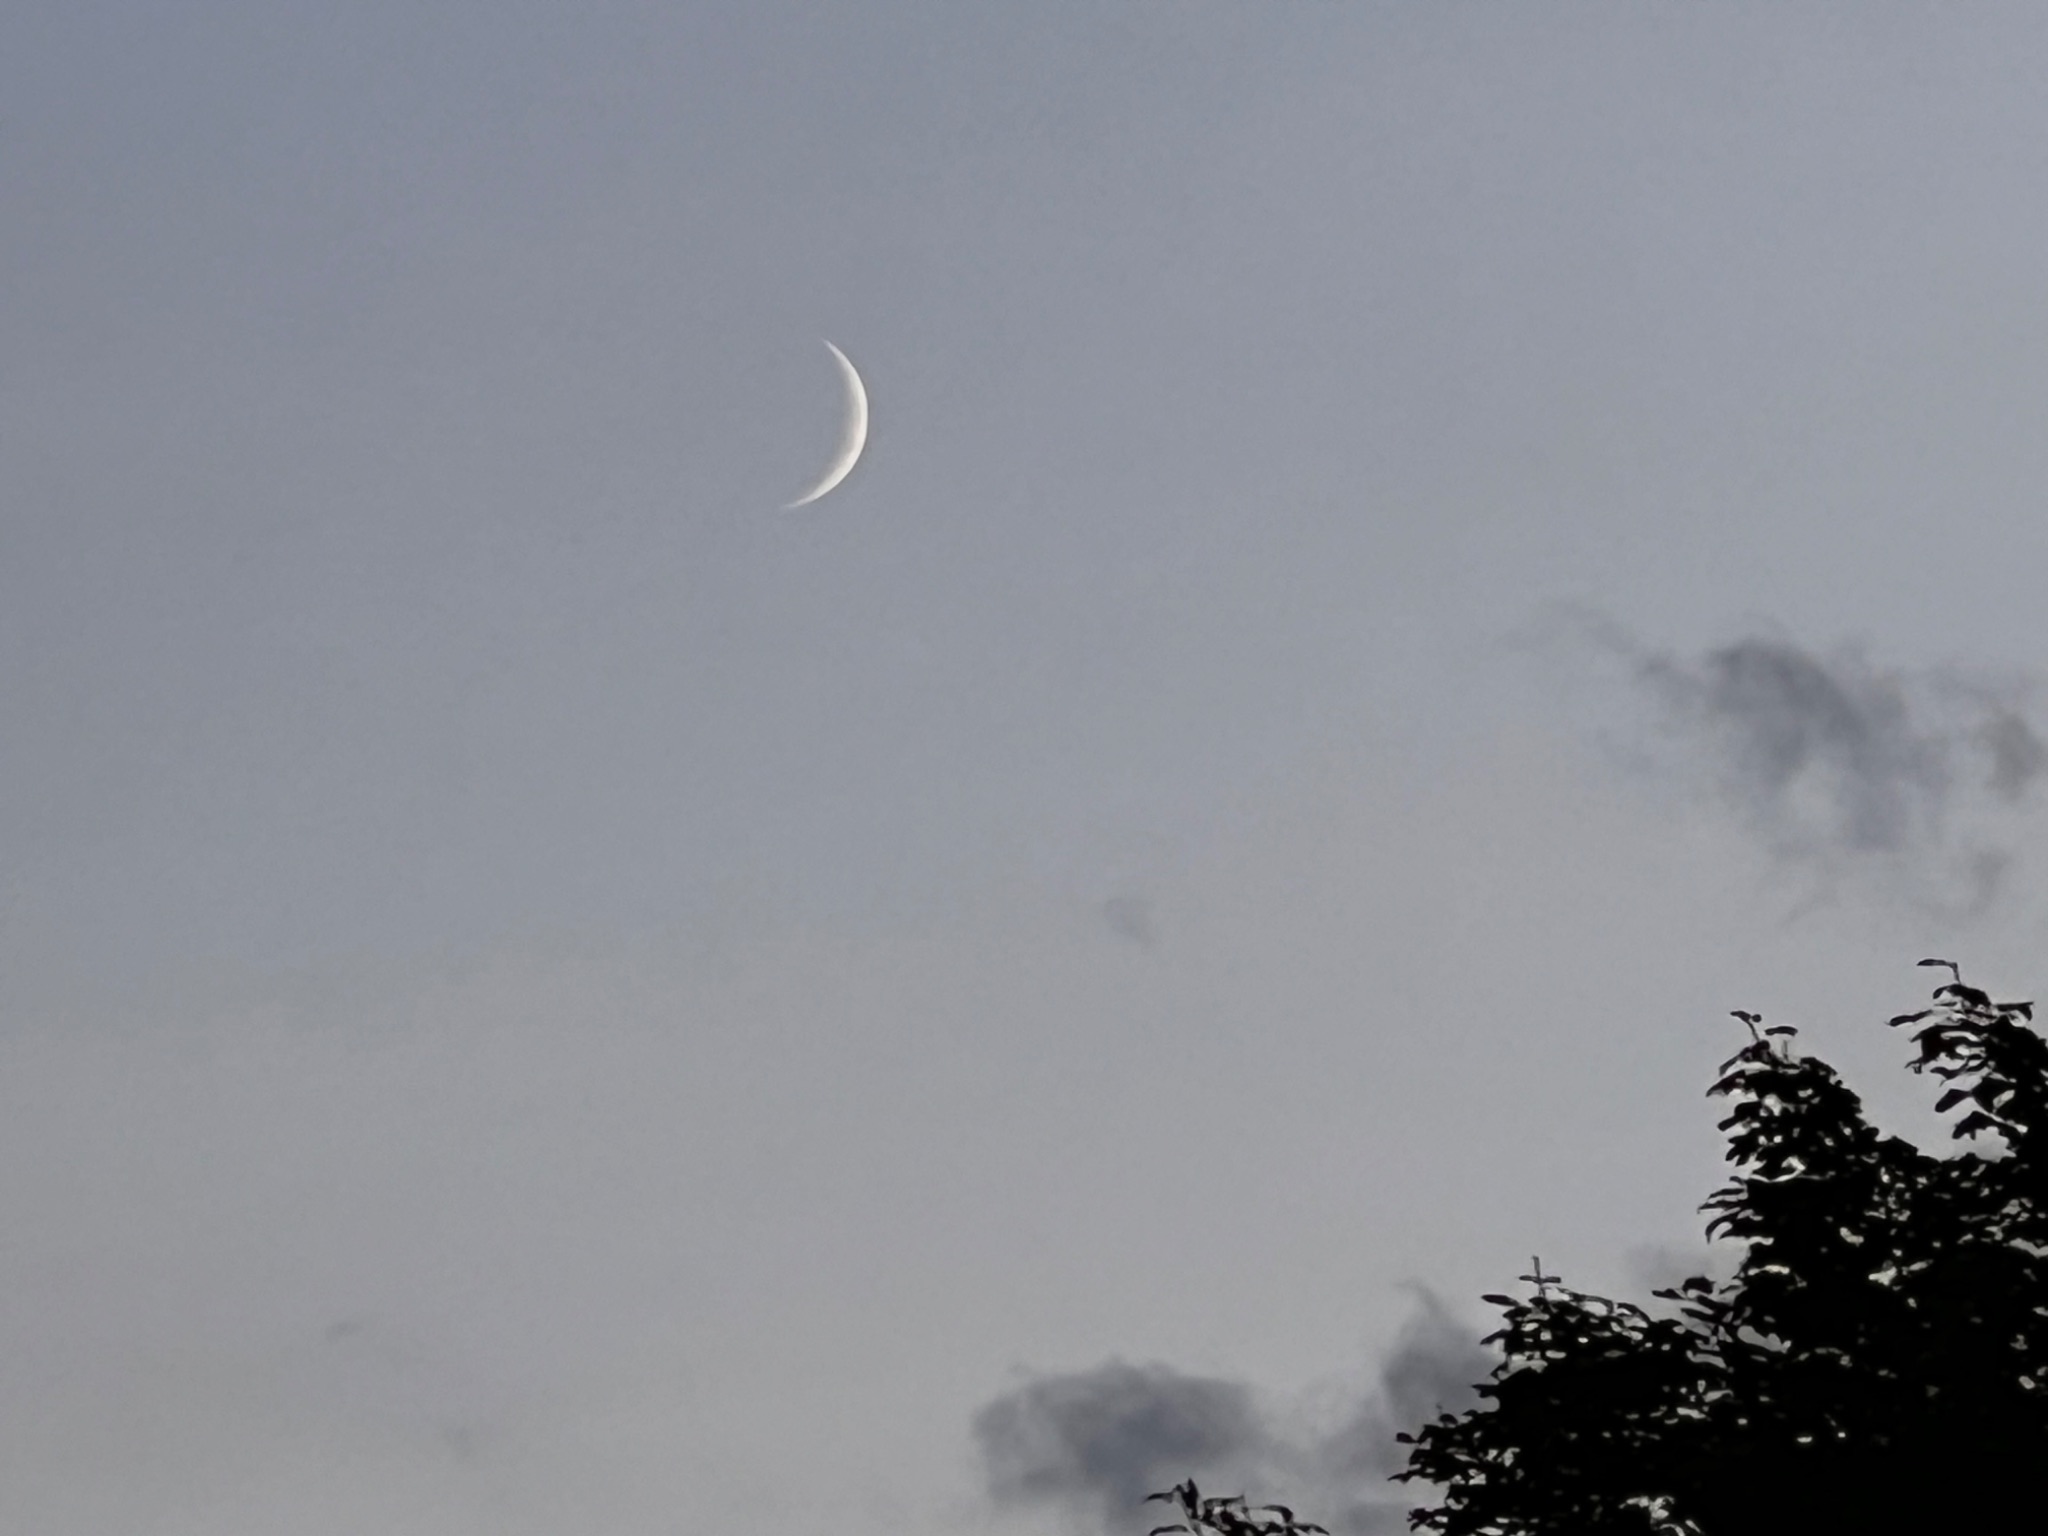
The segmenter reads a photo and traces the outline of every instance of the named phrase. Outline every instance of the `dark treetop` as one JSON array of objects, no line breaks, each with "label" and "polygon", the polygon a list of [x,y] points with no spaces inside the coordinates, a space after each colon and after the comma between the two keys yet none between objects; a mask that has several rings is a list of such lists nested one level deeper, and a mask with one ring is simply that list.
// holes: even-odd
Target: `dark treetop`
[{"label": "dark treetop", "polygon": [[1791,1030],[1739,1013],[1754,1040],[1723,1066],[1711,1093],[1726,1099],[1731,1180],[1706,1202],[1710,1232],[1743,1244],[1741,1266],[1725,1284],[1698,1277],[1657,1295],[1676,1305],[1672,1316],[1572,1290],[1536,1269],[1527,1298],[1486,1297],[1504,1311],[1499,1363],[1471,1411],[1442,1415],[1410,1436],[1406,1479],[1431,1487],[1439,1501],[1411,1513],[1413,1525],[1448,1536],[1601,1536],[1657,1532],[1752,1536],[1821,1532],[1980,1533],[2038,1528],[2048,1470],[2048,1043],[2032,1029],[2030,1003],[1995,1003],[1940,960],[1950,975],[1931,1008],[1890,1021],[1911,1030],[1913,1069],[1945,1085],[1938,1104],[1963,1146],[1941,1157],[1871,1127],[1857,1098],[1825,1062],[1794,1054]]}]

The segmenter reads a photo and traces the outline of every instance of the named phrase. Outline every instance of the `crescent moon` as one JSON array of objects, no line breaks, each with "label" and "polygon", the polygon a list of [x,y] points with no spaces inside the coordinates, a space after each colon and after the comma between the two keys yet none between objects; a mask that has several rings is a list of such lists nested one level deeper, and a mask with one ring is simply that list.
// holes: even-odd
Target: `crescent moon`
[{"label": "crescent moon", "polygon": [[827,339],[824,344],[833,356],[841,372],[847,395],[847,410],[843,431],[835,454],[819,481],[804,495],[787,505],[786,510],[795,510],[816,501],[837,487],[850,473],[862,454],[868,433],[869,413],[867,392],[858,373],[843,351]]}]

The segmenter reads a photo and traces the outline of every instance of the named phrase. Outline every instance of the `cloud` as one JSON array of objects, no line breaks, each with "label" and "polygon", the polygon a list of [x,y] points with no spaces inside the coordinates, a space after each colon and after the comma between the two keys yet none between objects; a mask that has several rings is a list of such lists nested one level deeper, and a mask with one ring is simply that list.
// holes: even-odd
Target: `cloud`
[{"label": "cloud", "polygon": [[1406,1530],[1407,1490],[1386,1480],[1405,1464],[1405,1451],[1395,1437],[1445,1412],[1459,1412],[1477,1403],[1476,1385],[1487,1378],[1496,1362],[1493,1354],[1428,1291],[1418,1290],[1419,1306],[1380,1368],[1378,1390],[1359,1404],[1347,1425],[1319,1445],[1312,1460],[1313,1486],[1332,1530],[1372,1536]]},{"label": "cloud", "polygon": [[1145,1496],[1190,1476],[1207,1488],[1285,1501],[1308,1517],[1349,1536],[1377,1536],[1405,1529],[1408,1498],[1386,1479],[1404,1463],[1396,1432],[1475,1402],[1474,1386],[1493,1368],[1492,1354],[1427,1291],[1368,1390],[1350,1392],[1337,1414],[1294,1415],[1262,1402],[1248,1385],[1227,1379],[1190,1375],[1168,1366],[1111,1361],[1084,1371],[1038,1377],[997,1397],[976,1413],[973,1426],[989,1495],[999,1507],[1050,1509],[1075,1529],[1122,1531],[1143,1529]]},{"label": "cloud", "polygon": [[1775,859],[1831,881],[1849,875],[1879,879],[1953,915],[1975,915],[1997,894],[2010,870],[2014,819],[2048,769],[2048,748],[2024,712],[2025,685],[1971,677],[1956,670],[1882,669],[1853,646],[1822,654],[1779,636],[1751,635],[1690,658],[1655,650],[1603,618],[1574,613],[1560,628],[1622,664],[1632,692],[1655,711],[1626,755],[1658,780],[1699,790],[1722,803]]},{"label": "cloud", "polygon": [[1152,949],[1158,944],[1158,930],[1152,903],[1144,896],[1127,894],[1110,897],[1102,903],[1101,912],[1106,925],[1118,937],[1141,948]]},{"label": "cloud", "polygon": [[974,1426],[991,1494],[999,1504],[1057,1504],[1076,1514],[1096,1514],[1112,1525],[1125,1524],[1149,1494],[1194,1473],[1240,1473],[1268,1458],[1269,1434],[1248,1386],[1228,1380],[1188,1375],[1167,1366],[1112,1361],[1089,1370],[1039,1378],[993,1400],[976,1414]]},{"label": "cloud", "polygon": [[1978,735],[1990,761],[1989,785],[1996,794],[2006,801],[2018,800],[2048,764],[2048,749],[2024,719],[2009,709],[2002,709],[1985,722]]},{"label": "cloud", "polygon": [[1713,740],[1725,780],[1759,821],[1785,840],[1810,840],[1858,851],[1892,851],[1934,834],[1950,787],[1945,741],[1916,724],[1897,678],[1874,675],[1852,657],[1830,664],[1787,644],[1749,638],[1714,651],[1694,665],[1656,656],[1643,662],[1642,679],[1695,735]]}]

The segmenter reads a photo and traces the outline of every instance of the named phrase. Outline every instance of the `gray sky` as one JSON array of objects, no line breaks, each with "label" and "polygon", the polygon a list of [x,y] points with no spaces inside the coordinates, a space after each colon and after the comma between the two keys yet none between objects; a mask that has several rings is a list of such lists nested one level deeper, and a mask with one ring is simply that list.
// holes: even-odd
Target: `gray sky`
[{"label": "gray sky", "polygon": [[[0,1525],[54,1535],[299,1532],[1048,1531],[1137,1471],[1078,1448],[1071,1498],[1015,1498],[976,1423],[1102,1385],[1209,1383],[1276,1476],[1325,1477],[1344,1428],[1396,1409],[1534,1253],[1583,1284],[1625,1286],[1685,1253],[1719,1156],[1703,1089],[1745,1006],[1802,1022],[1898,1125],[1919,1123],[1883,1017],[1918,1002],[1931,952],[2002,993],[2043,987],[2039,572],[2048,568],[2048,374],[2040,8],[1384,5],[1351,1],[321,4],[14,4],[0,12],[0,709]],[[823,336],[847,349],[873,395],[870,450],[843,488],[785,516],[832,449],[839,406]]]}]

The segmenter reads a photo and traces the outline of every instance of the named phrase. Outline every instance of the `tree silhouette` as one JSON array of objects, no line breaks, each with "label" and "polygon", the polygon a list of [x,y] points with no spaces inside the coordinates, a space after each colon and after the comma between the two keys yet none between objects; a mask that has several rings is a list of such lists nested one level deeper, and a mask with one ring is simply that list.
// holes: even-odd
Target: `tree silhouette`
[{"label": "tree silhouette", "polygon": [[[1857,1097],[1825,1062],[1795,1053],[1792,1030],[1738,1012],[1753,1040],[1724,1065],[1710,1093],[1726,1099],[1731,1180],[1705,1203],[1709,1233],[1739,1240],[1744,1254],[1731,1280],[1692,1279],[1655,1295],[1675,1304],[1673,1316],[1570,1289],[1536,1265],[1525,1297],[1487,1296],[1503,1313],[1499,1363],[1472,1410],[1442,1415],[1408,1436],[1407,1480],[1431,1486],[1439,1501],[1410,1513],[1413,1526],[1447,1536],[1779,1536],[1783,1533],[1985,1532],[2031,1528],[2048,1462],[2048,1044],[2031,1026],[2031,1003],[1999,1003],[1964,983],[1952,962],[1928,960],[1950,972],[1928,1009],[1890,1020],[1911,1030],[1912,1069],[1945,1085],[1937,1106],[1964,1145],[1941,1157],[1871,1127]],[[1180,1501],[1193,1530],[1203,1510],[1192,1498]]]},{"label": "tree silhouette", "polygon": [[1871,1127],[1856,1097],[1825,1062],[1793,1052],[1791,1030],[1739,1013],[1753,1041],[1724,1065],[1711,1093],[1726,1098],[1731,1180],[1706,1202],[1709,1230],[1745,1245],[1738,1272],[1723,1285],[1697,1277],[1658,1295],[1680,1305],[1676,1318],[1571,1290],[1536,1272],[1527,1299],[1487,1298],[1503,1308],[1502,1361],[1473,1411],[1441,1417],[1412,1436],[1406,1478],[1436,1485],[1442,1501],[1411,1516],[1416,1526],[1451,1536],[1593,1536],[1646,1532],[1754,1533],[2002,1528],[2033,1501],[2048,1454],[2048,1043],[2030,1027],[2031,1004],[1994,1002],[1942,961],[1950,975],[1929,1009],[1890,1021],[1913,1029],[1914,1069],[1947,1084],[1937,1106],[1968,1146],[1943,1158]]}]

